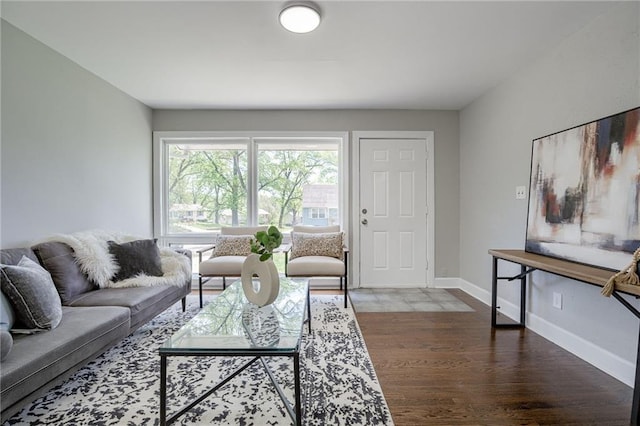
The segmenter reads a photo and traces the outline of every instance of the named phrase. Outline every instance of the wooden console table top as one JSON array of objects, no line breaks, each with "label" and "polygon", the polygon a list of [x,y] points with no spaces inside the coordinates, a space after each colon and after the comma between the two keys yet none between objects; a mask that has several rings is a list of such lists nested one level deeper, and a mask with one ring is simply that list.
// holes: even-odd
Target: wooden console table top
[{"label": "wooden console table top", "polygon": [[[496,258],[502,259],[562,276],[602,287],[616,272],[601,268],[590,266],[568,261],[532,253],[527,252],[523,250],[501,249],[489,249],[489,254]],[[616,290],[623,293],[640,296],[640,286],[628,285],[623,284],[621,285],[616,285]]]}]

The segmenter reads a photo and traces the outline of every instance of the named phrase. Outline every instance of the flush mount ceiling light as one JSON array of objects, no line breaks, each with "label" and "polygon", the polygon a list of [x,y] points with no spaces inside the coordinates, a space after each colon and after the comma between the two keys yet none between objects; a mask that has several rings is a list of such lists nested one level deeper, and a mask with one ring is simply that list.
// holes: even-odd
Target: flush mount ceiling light
[{"label": "flush mount ceiling light", "polygon": [[304,2],[306,3],[292,3],[287,5],[281,12],[279,16],[279,21],[284,28],[295,33],[307,33],[316,29],[320,23],[320,15],[318,7],[312,3]]}]

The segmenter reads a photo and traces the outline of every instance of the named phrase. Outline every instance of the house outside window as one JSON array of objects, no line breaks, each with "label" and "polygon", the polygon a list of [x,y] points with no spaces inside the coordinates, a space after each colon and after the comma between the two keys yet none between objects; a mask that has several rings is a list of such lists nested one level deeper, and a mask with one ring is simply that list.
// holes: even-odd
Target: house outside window
[{"label": "house outside window", "polygon": [[[339,199],[339,190],[338,185],[322,184],[311,184],[304,186],[302,195],[303,221],[303,225],[323,226],[339,224],[337,215]],[[330,213],[333,212],[333,218]]]},{"label": "house outside window", "polygon": [[324,219],[327,217],[326,214],[327,209],[325,208],[310,208],[309,211],[309,215],[311,219]]}]

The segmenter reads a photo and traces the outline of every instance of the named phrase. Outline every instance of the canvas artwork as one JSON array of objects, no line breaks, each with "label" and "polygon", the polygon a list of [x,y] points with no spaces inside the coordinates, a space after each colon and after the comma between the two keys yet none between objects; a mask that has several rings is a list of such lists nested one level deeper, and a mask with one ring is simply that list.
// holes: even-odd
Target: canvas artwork
[{"label": "canvas artwork", "polygon": [[634,252],[640,245],[640,107],[570,129],[533,140],[526,243],[526,251],[564,259],[613,270],[620,270],[628,265]]}]

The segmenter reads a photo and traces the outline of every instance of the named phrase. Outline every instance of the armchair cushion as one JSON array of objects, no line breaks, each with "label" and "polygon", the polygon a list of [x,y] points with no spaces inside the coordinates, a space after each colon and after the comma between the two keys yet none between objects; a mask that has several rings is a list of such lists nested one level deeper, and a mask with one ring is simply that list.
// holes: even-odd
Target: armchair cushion
[{"label": "armchair cushion", "polygon": [[293,225],[293,232],[314,233],[326,233],[341,232],[340,225],[318,226],[314,225]]},{"label": "armchair cushion", "polygon": [[268,226],[264,226],[248,227],[222,227],[220,231],[220,235],[248,235],[253,236],[259,231],[267,231]]},{"label": "armchair cushion", "polygon": [[307,256],[296,258],[288,262],[287,267],[287,276],[343,276],[345,273],[345,266],[343,261],[334,257],[318,256]]},{"label": "armchair cushion", "polygon": [[220,257],[213,257],[200,263],[199,270],[200,275],[205,276],[240,276],[243,263],[247,256],[222,256]]},{"label": "armchair cushion", "polygon": [[325,256],[340,259],[343,257],[343,232],[321,233],[292,232],[292,246],[289,259],[292,260],[299,257],[314,256]]},{"label": "armchair cushion", "polygon": [[224,256],[248,256],[251,252],[251,243],[252,235],[219,235],[214,249],[211,256],[212,258]]}]

